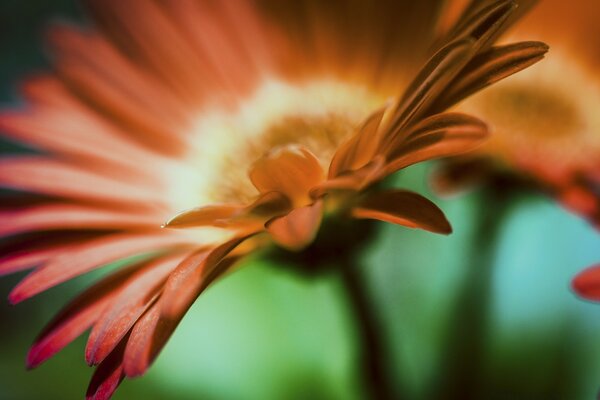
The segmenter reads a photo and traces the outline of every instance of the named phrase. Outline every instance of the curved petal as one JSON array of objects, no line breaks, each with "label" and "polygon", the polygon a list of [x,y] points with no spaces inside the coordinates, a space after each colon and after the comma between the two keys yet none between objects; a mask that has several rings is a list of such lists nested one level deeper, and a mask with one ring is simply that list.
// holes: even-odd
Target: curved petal
[{"label": "curved petal", "polygon": [[85,355],[89,365],[96,365],[103,361],[124,337],[137,320],[152,303],[168,276],[185,256],[180,254],[175,256],[157,260],[146,265],[138,272],[121,288],[116,296],[111,300],[110,307],[105,310],[96,322],[88,338]]},{"label": "curved petal", "polygon": [[288,146],[279,148],[266,155],[255,163],[249,172],[249,176],[253,184],[261,193],[272,192],[274,191],[283,193],[286,196],[296,205],[304,205],[308,200],[308,194],[311,188],[315,186],[323,180],[324,174],[318,159],[308,150],[300,146]]},{"label": "curved petal", "polygon": [[124,378],[123,357],[126,340],[122,340],[120,344],[95,370],[86,393],[86,400],[106,400],[110,399],[117,388]]},{"label": "curved petal", "polygon": [[374,219],[401,225],[412,228],[418,228],[437,233],[448,234],[452,232],[451,226],[440,209],[430,201],[422,196],[412,192],[397,190],[392,190],[373,194],[369,196],[352,209],[352,217],[363,219]]},{"label": "curved petal", "polygon": [[438,110],[444,110],[470,95],[490,85],[516,73],[542,60],[549,48],[545,43],[528,41],[503,46],[493,47],[488,51],[476,57],[466,66],[464,71],[451,83],[447,89],[435,102],[431,109]]},{"label": "curved petal", "polygon": [[317,233],[321,223],[323,214],[323,206],[322,201],[318,201],[311,205],[295,209],[286,215],[273,219],[266,224],[266,229],[275,243],[284,248],[294,251],[301,250],[313,241]]},{"label": "curved petal", "polygon": [[117,295],[123,284],[128,281],[135,272],[139,270],[141,264],[137,264],[110,275],[83,292],[73,300],[58,314],[52,320],[37,337],[27,356],[27,367],[33,369],[51,357],[90,328]]},{"label": "curved petal", "polygon": [[150,365],[162,349],[185,314],[200,293],[213,281],[228,269],[232,265],[225,257],[238,245],[248,237],[232,240],[210,251],[200,251],[187,258],[176,269],[169,278],[162,296],[152,305],[136,323],[132,330],[126,346],[124,358],[124,371],[127,377],[139,376],[145,373]]},{"label": "curved petal", "polygon": [[212,205],[195,208],[181,212],[170,219],[164,224],[164,227],[173,228],[183,228],[203,226],[222,226],[226,225],[226,221],[232,218],[238,214],[245,207],[242,205],[218,204],[220,205]]},{"label": "curved petal", "polygon": [[392,143],[393,147],[388,148],[390,160],[385,168],[385,176],[413,164],[431,159],[460,154],[472,150],[482,144],[488,135],[486,124],[476,118],[464,114],[454,113],[444,113],[435,115],[424,120],[410,131],[405,140],[398,143]]},{"label": "curved petal", "polygon": [[339,147],[334,155],[330,164],[328,175],[330,179],[336,177],[342,173],[348,171],[358,169],[369,163],[375,155],[379,142],[378,130],[384,115],[388,107],[386,106],[369,116],[357,133]]},{"label": "curved petal", "polygon": [[250,236],[243,237],[236,237],[213,249],[202,249],[193,254],[181,262],[169,277],[166,283],[160,300],[161,306],[161,314],[165,317],[171,319],[186,312],[189,307],[205,288],[224,272],[220,265],[224,258],[232,251]]}]

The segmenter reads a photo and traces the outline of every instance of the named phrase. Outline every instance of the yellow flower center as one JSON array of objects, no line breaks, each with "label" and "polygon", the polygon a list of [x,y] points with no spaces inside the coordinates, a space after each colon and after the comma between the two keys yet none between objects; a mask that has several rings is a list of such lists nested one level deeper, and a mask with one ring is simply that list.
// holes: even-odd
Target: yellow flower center
[{"label": "yellow flower center", "polygon": [[326,171],[336,149],[359,125],[369,113],[384,102],[382,98],[361,87],[330,81],[322,81],[296,86],[274,81],[266,82],[249,98],[233,110],[208,110],[199,115],[191,131],[193,139],[188,155],[187,170],[173,173],[173,205],[178,210],[214,203],[245,203],[257,193],[248,177],[249,168],[262,156],[280,147],[288,145],[302,145],[315,154]]},{"label": "yellow flower center", "polygon": [[571,135],[581,130],[585,125],[576,105],[569,99],[569,95],[549,87],[533,87],[519,84],[500,88],[484,98],[481,107],[482,111],[498,124],[504,126],[509,126],[513,125],[512,134],[533,136],[535,140],[555,139]]}]

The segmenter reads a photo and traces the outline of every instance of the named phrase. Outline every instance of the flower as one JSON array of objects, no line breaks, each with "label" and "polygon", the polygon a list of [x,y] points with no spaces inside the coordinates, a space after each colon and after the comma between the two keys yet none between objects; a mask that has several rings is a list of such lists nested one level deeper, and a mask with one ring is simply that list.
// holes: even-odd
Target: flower
[{"label": "flower", "polygon": [[458,109],[483,119],[489,124],[491,132],[490,140],[473,153],[451,161],[438,171],[433,184],[442,192],[475,181],[507,178],[513,182],[519,181],[527,186],[543,190],[570,209],[585,217],[597,227],[600,223],[599,179],[600,165],[597,161],[600,151],[600,120],[597,110],[600,99],[600,82],[597,75],[597,67],[600,60],[599,42],[600,32],[597,22],[600,17],[600,8],[596,1],[586,0],[571,4],[558,0],[544,0],[507,33],[505,40],[512,41],[522,38],[543,38],[552,48],[552,53],[546,60],[490,89],[477,94],[459,105]]},{"label": "flower", "polygon": [[[144,255],[91,286],[66,306],[42,332],[27,355],[28,367],[38,366],[91,327],[85,353],[88,364],[97,366],[88,390],[88,398],[109,398],[124,377],[143,375],[198,295],[248,254],[273,243],[290,251],[300,251],[313,241],[325,215],[340,218],[373,219],[446,234],[451,228],[441,211],[426,198],[406,190],[376,188],[386,176],[418,162],[461,153],[477,147],[486,136],[486,125],[476,118],[460,113],[444,113],[454,102],[541,59],[548,47],[536,41],[492,48],[493,40],[510,25],[519,8],[513,1],[489,1],[472,7],[454,24],[434,25],[438,2],[313,2],[286,4],[279,2],[140,1],[92,0],[88,3],[97,28],[55,27],[50,33],[56,73],[29,79],[22,88],[29,107],[0,115],[0,126],[7,136],[39,150],[39,154],[6,156],[0,160],[0,186],[14,190],[13,198],[5,202],[3,234],[9,241],[0,264],[2,274],[34,268],[8,295],[14,305],[68,280],[117,260]],[[448,31],[436,40],[438,51],[424,63],[435,32]]]}]

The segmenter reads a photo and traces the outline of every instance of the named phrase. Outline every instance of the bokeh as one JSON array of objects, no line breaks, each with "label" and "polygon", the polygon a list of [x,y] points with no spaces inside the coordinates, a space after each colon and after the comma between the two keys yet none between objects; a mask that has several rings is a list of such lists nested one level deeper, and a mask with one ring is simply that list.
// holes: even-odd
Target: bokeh
[{"label": "bokeh", "polygon": [[[377,310],[389,373],[397,394],[409,399],[438,399],[448,382],[468,378],[478,399],[594,399],[600,387],[600,306],[578,299],[569,287],[571,278],[583,268],[600,260],[600,234],[583,221],[537,193],[520,193],[502,206],[488,201],[481,189],[447,199],[434,198],[426,181],[433,165],[412,167],[396,178],[399,184],[435,199],[453,224],[454,232],[449,238],[381,223],[380,231],[361,262],[364,283]],[[356,360],[361,345],[357,325],[338,277],[334,272],[311,276],[298,275],[288,265],[256,259],[209,289],[194,305],[149,373],[141,378],[124,382],[114,399],[238,399],[242,400],[311,399],[362,399],[366,396],[359,377],[363,372]],[[36,370],[26,372],[24,360],[30,343],[56,310],[103,270],[64,284],[15,307],[0,301],[0,400],[81,399],[92,371],[83,360],[83,337]],[[50,67],[42,43],[43,31],[51,20],[82,21],[82,12],[73,0],[2,0],[0,6],[0,98],[2,107],[19,107],[18,82]],[[504,218],[494,231],[480,229],[481,216],[503,213]],[[5,296],[24,274],[0,279],[0,292]],[[4,140],[4,151],[28,151]],[[459,358],[467,354],[476,355],[469,359]]]}]

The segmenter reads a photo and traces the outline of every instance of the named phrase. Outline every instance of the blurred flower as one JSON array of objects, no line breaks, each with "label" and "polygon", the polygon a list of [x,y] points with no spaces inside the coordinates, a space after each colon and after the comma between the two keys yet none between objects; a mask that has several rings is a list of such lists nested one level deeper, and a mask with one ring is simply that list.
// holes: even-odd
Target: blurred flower
[{"label": "blurred flower", "polygon": [[597,227],[600,222],[600,115],[597,110],[600,103],[600,83],[597,70],[600,60],[600,7],[595,0],[584,0],[573,3],[556,0],[543,0],[504,37],[508,42],[524,38],[543,39],[552,47],[551,55],[542,63],[486,91],[477,94],[461,104],[458,109],[483,119],[489,124],[491,133],[489,141],[475,152],[452,160],[439,170],[434,179],[434,185],[440,192],[454,190],[474,182],[499,180],[522,184],[545,191],[570,209],[586,217]]},{"label": "blurred flower", "polygon": [[[454,24],[435,25],[439,2],[276,2],[142,1],[89,1],[97,30],[63,26],[49,32],[56,73],[29,79],[22,88],[29,105],[22,110],[4,112],[0,117],[0,126],[7,136],[39,150],[39,154],[5,156],[0,162],[0,186],[16,191],[4,203],[2,236],[8,237],[0,267],[2,275],[36,267],[9,295],[13,304],[109,263],[141,254],[145,255],[101,280],[70,303],[43,331],[28,354],[28,367],[36,367],[91,327],[85,358],[90,365],[98,365],[87,394],[91,398],[109,398],[123,378],[143,375],[198,295],[248,253],[273,243],[292,251],[300,251],[313,242],[324,216],[379,220],[446,234],[451,229],[442,212],[432,202],[415,193],[397,189],[379,190],[377,183],[396,171],[425,160],[462,153],[476,147],[487,134],[484,122],[464,114],[442,112],[460,99],[541,59],[547,48],[540,42],[527,42],[492,48],[492,42],[515,18],[518,7],[513,1],[485,1],[471,8]],[[448,32],[437,43],[438,50],[416,74],[440,30]]]}]

